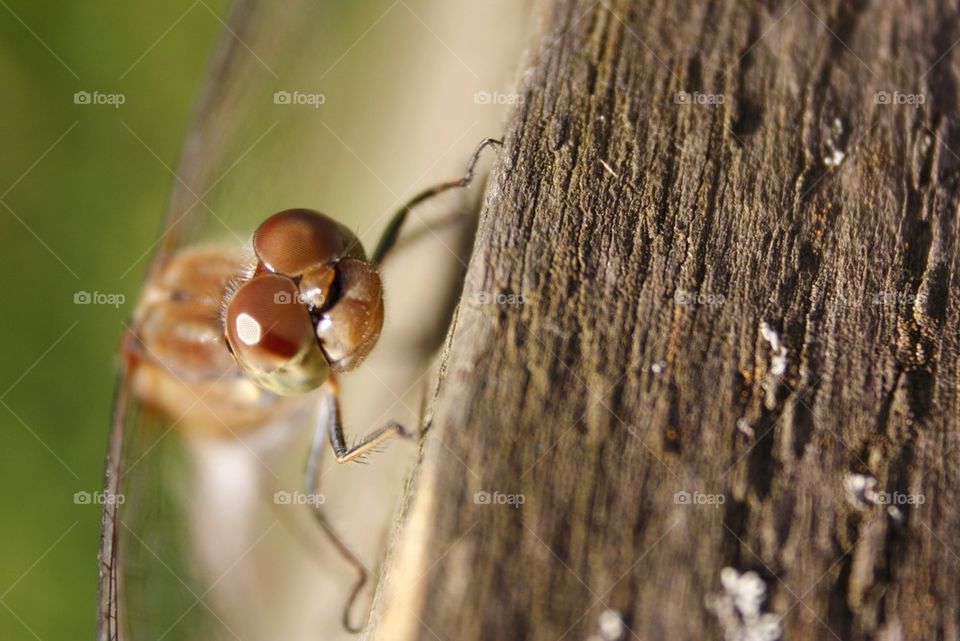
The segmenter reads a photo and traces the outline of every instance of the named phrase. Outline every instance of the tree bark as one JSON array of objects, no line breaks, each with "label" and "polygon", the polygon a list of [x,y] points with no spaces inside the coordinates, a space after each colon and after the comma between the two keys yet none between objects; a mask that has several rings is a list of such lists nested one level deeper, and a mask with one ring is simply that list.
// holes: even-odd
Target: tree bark
[{"label": "tree bark", "polygon": [[933,0],[904,2],[559,0],[544,6],[543,30],[523,70],[519,100],[491,178],[462,299],[452,327],[421,460],[410,481],[370,630],[379,639],[585,639],[597,632],[601,611],[613,609],[629,629],[621,638],[685,639],[748,638],[704,605],[709,594],[721,594],[720,570],[756,571],[767,587],[764,609],[782,619],[782,639],[956,639],[960,633],[960,551],[958,395],[958,190],[958,7]]}]

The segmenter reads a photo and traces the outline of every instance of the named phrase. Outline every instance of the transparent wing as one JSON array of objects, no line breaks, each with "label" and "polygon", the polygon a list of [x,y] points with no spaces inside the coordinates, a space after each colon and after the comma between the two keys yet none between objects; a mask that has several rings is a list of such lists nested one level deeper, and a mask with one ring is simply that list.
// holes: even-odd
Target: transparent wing
[{"label": "transparent wing", "polygon": [[193,569],[184,508],[190,473],[181,438],[175,431],[167,433],[169,422],[159,415],[144,411],[130,395],[125,384],[120,382],[106,473],[106,496],[118,498],[105,504],[102,526],[100,561],[100,625],[98,639],[105,640],[152,638],[221,638],[213,628],[209,610],[195,608],[195,596],[202,592],[200,578]]},{"label": "transparent wing", "polygon": [[[222,589],[229,583],[249,585],[250,581],[227,581],[227,574],[275,578],[261,567],[266,562],[281,572],[302,561],[310,543],[303,524],[285,528],[294,533],[264,541],[272,520],[251,509],[251,503],[264,504],[265,478],[275,487],[296,484],[296,479],[281,478],[285,469],[299,470],[303,465],[277,463],[276,445],[241,441],[225,445],[218,438],[198,439],[185,433],[178,418],[144,407],[132,392],[127,370],[120,373],[105,476],[106,496],[118,497],[104,506],[101,532],[98,640],[237,639],[236,627],[250,621],[260,629],[244,628],[242,638],[268,638],[263,628],[271,626],[284,638],[282,621],[274,624],[290,606],[279,604],[256,613],[236,612],[257,600]],[[309,133],[319,129],[317,110],[283,109],[289,92],[300,91],[310,100],[318,100],[319,89],[311,89],[310,75],[317,73],[315,61],[332,58],[326,49],[338,44],[322,37],[324,25],[351,22],[349,9],[302,0],[277,4],[259,0],[242,0],[234,4],[214,52],[211,67],[175,177],[170,204],[147,274],[147,283],[155,279],[178,249],[212,240],[242,243],[264,213],[282,208],[289,202],[315,202],[326,181],[313,179],[321,169],[307,150],[313,142]],[[295,553],[262,554],[268,548],[295,548]],[[295,442],[305,424],[284,431]],[[202,532],[205,526],[220,527],[220,531]],[[236,486],[222,491],[224,479]],[[292,166],[288,154],[301,155]]]}]

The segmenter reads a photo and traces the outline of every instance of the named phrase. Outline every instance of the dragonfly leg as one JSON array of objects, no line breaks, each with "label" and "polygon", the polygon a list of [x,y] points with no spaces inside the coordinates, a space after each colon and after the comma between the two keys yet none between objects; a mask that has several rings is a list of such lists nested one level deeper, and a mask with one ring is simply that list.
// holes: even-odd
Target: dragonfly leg
[{"label": "dragonfly leg", "polygon": [[[315,519],[340,556],[355,570],[357,577],[349,594],[342,614],[342,625],[349,633],[360,633],[362,626],[351,625],[350,613],[360,593],[367,581],[369,571],[360,558],[351,550],[334,529],[327,516],[321,502],[311,502],[312,509]],[[318,494],[320,478],[319,465],[324,448],[328,426],[321,420],[316,423],[305,475],[304,485],[307,496],[314,496]],[[326,407],[320,409],[330,425],[337,419],[330,418],[333,413]],[[333,410],[338,412],[335,391],[323,397],[333,396]]]},{"label": "dragonfly leg", "polygon": [[[355,460],[384,442],[395,434],[407,437],[413,436],[398,423],[392,422],[369,434],[353,447],[346,446],[341,424],[338,391],[335,381],[332,377],[322,390],[320,413],[323,419],[318,422],[315,428],[306,470],[304,484],[307,497],[318,494],[320,474],[319,466],[328,433],[338,464]],[[351,625],[350,613],[360,593],[367,581],[370,572],[359,557],[344,542],[332,526],[323,509],[321,502],[312,502],[314,516],[324,533],[344,560],[353,567],[357,574],[357,578],[350,592],[343,612],[342,623],[345,629],[352,633],[359,633],[363,627]]]},{"label": "dragonfly leg", "polygon": [[394,436],[410,439],[415,436],[396,421],[391,421],[367,434],[352,446],[348,446],[345,439],[340,418],[338,391],[332,377],[326,386],[328,390],[324,396],[322,411],[327,418],[330,443],[338,463],[345,463],[361,459],[364,455],[376,450],[380,446]]},{"label": "dragonfly leg", "polygon": [[380,264],[396,243],[401,229],[409,214],[412,209],[423,202],[435,196],[448,190],[468,186],[472,181],[476,165],[482,152],[486,147],[494,145],[502,146],[502,141],[494,138],[485,138],[478,145],[470,159],[462,177],[433,186],[418,193],[405,203],[391,218],[371,257],[371,263]]}]

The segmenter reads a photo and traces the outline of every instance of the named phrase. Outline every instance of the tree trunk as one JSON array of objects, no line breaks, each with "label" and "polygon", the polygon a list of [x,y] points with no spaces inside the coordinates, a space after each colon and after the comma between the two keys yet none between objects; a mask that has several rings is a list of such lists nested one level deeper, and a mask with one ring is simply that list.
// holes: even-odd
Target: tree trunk
[{"label": "tree trunk", "polygon": [[[411,479],[370,631],[378,639],[586,639],[603,627],[602,639],[747,639],[747,628],[781,626],[783,639],[957,639],[960,632],[960,551],[958,395],[960,323],[957,250],[960,131],[957,121],[958,7],[930,0],[868,2],[559,0],[546,5],[542,33],[524,68],[518,103],[491,179],[462,299],[450,335],[421,460]],[[765,619],[723,597],[751,588],[725,567],[756,572],[766,586]],[[618,634],[608,608],[630,629]]]}]

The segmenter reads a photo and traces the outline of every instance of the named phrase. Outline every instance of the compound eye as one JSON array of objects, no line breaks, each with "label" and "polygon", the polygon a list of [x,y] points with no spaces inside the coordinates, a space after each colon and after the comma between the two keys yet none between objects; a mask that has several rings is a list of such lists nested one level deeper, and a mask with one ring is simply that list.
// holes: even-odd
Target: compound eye
[{"label": "compound eye", "polygon": [[297,286],[290,278],[274,274],[264,273],[252,278],[237,289],[227,307],[225,319],[227,340],[238,363],[250,378],[260,386],[281,395],[299,394],[315,389],[327,379],[329,372],[329,365],[318,343],[310,315],[306,307],[300,303]]},{"label": "compound eye", "polygon": [[279,212],[266,219],[256,230],[253,237],[253,248],[261,264],[266,270],[295,278],[301,276],[310,266],[331,263],[345,256],[364,259],[364,251],[356,237],[349,229],[322,213],[306,209],[291,209]]},{"label": "compound eye", "polygon": [[336,264],[338,293],[334,304],[322,312],[316,327],[316,332],[333,372],[355,369],[373,348],[381,332],[384,316],[382,285],[377,271],[367,262],[346,257]]}]

